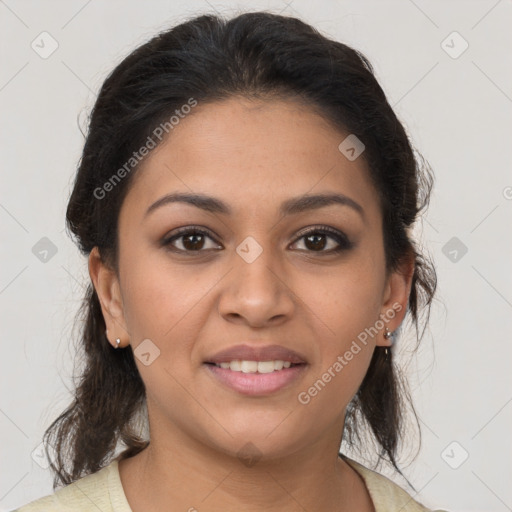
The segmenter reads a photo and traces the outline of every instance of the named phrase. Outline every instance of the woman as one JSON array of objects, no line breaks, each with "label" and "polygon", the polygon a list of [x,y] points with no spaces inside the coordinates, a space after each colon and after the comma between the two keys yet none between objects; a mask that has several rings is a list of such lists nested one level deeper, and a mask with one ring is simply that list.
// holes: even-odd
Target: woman
[{"label": "woman", "polygon": [[51,510],[94,510],[128,512],[195,510],[422,511],[428,510],[398,485],[339,452],[341,440],[362,451],[366,448],[400,472],[397,450],[404,431],[405,389],[393,363],[393,344],[407,315],[418,329],[421,311],[428,313],[436,285],[434,268],[416,249],[409,230],[429,198],[432,178],[427,165],[422,165],[362,54],[326,38],[300,20],[257,11],[226,20],[202,15],[160,34],[128,56],[105,81],[91,115],[89,130],[67,212],[67,224],[88,260],[91,282],[84,304],[84,364],[73,404],[45,431],[45,446],[53,448],[56,493],[20,508],[20,512]]}]

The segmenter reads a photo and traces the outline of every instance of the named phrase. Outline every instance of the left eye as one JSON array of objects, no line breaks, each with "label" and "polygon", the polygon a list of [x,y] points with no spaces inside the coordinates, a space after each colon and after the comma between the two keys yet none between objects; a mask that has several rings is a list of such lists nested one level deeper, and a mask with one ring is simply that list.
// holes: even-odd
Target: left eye
[{"label": "left eye", "polygon": [[[309,252],[337,253],[351,248],[352,244],[343,233],[328,227],[324,227],[320,228],[315,228],[305,232],[302,232],[300,237],[296,240],[295,244],[299,241],[304,240],[304,244]],[[328,244],[325,239],[333,239],[335,243],[334,248],[325,249]]]}]

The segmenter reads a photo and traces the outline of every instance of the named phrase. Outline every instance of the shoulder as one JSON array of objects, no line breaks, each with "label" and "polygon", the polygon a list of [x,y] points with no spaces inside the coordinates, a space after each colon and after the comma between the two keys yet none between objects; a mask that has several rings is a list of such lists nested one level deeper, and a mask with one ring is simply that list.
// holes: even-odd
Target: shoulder
[{"label": "shoulder", "polygon": [[[113,502],[115,505],[118,498],[119,486],[121,485],[117,471],[117,461],[114,461],[95,473],[88,475],[58,490],[52,495],[45,496],[29,503],[12,512],[41,512],[45,511],[60,512],[98,512],[99,509],[103,512],[113,512]],[[121,512],[130,512],[129,508],[116,507],[115,510]]]},{"label": "shoulder", "polygon": [[360,475],[363,479],[374,504],[376,512],[386,512],[392,510],[400,510],[403,512],[446,512],[441,510],[432,510],[427,508],[417,501],[402,488],[383,475],[367,468],[361,464],[347,457],[343,457],[345,461],[353,467]]}]

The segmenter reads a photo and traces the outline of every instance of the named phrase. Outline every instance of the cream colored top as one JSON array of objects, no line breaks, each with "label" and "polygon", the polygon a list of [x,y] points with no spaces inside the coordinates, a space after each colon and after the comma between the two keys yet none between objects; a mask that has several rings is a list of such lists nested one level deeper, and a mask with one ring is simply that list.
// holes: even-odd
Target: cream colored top
[{"label": "cream colored top", "polygon": [[[53,494],[38,499],[11,512],[132,512],[123,489],[118,468],[117,458],[108,465],[95,473],[86,476],[65,487],[59,489]],[[363,478],[374,505],[376,512],[444,512],[440,510],[431,511],[417,502],[403,489],[384,476],[367,468],[356,462],[345,457],[346,462],[350,464]]]}]

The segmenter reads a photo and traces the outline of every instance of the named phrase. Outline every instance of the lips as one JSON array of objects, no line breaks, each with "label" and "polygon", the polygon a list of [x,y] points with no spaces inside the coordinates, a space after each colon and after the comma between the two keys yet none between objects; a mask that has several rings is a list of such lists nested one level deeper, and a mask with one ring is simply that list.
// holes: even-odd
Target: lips
[{"label": "lips", "polygon": [[280,361],[289,362],[292,364],[306,364],[307,362],[304,356],[288,348],[278,345],[259,346],[255,347],[244,344],[234,346],[224,349],[207,358],[204,363],[217,364],[239,360],[262,362],[267,361]]},{"label": "lips", "polygon": [[293,350],[279,345],[253,346],[246,344],[240,344],[222,350],[207,358],[204,362],[203,366],[209,376],[224,387],[243,395],[258,397],[267,396],[287,388],[302,378],[308,368],[308,364],[305,356]]}]

